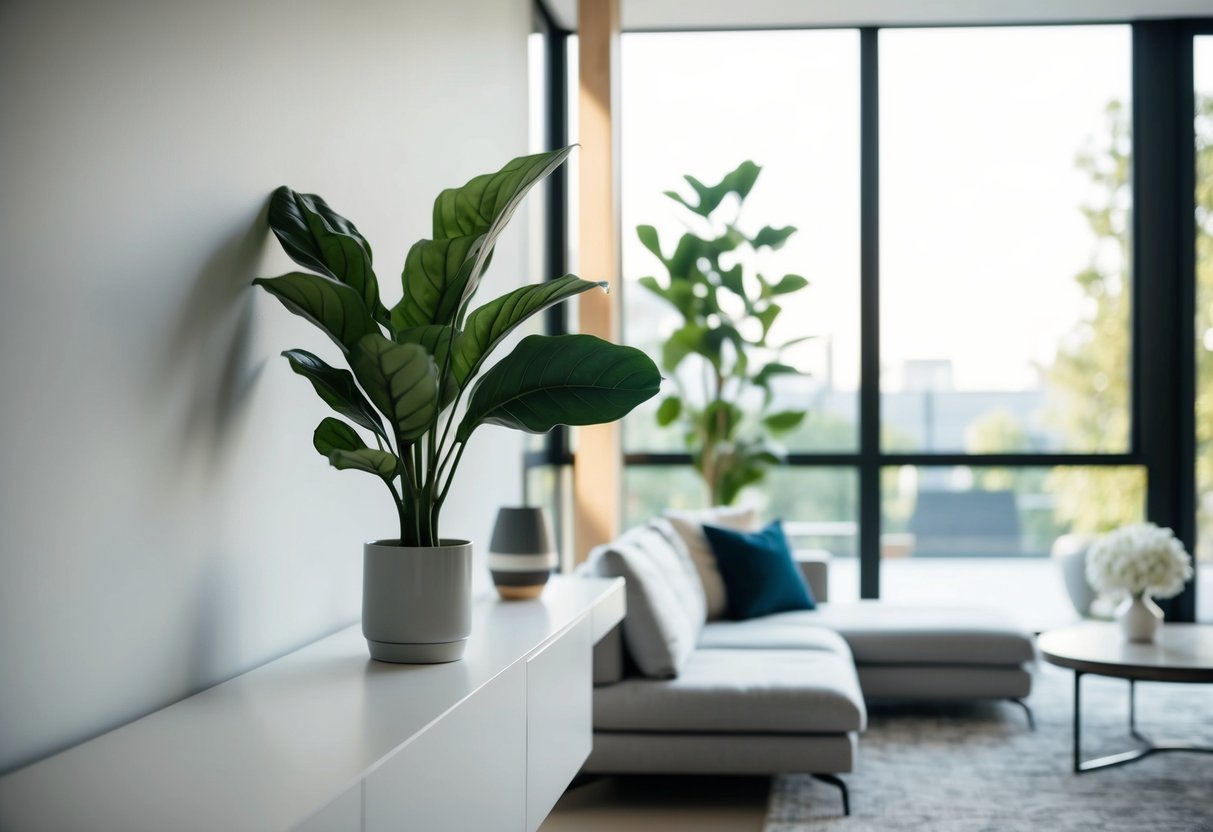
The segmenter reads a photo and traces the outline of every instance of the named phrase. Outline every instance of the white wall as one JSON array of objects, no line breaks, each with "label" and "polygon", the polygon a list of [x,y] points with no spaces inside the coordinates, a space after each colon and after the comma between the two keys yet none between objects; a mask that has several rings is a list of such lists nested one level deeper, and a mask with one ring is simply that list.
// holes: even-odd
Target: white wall
[{"label": "white wall", "polygon": [[[277,353],[300,346],[338,360],[328,339],[248,285],[252,277],[288,271],[289,263],[264,227],[265,197],[278,184],[322,194],[370,239],[390,306],[400,295],[398,274],[408,245],[429,233],[430,204],[437,192],[526,152],[526,37],[530,28],[529,0],[185,3],[4,1],[0,8],[0,771],[8,770],[149,712],[351,623],[359,613],[362,540],[392,535],[395,513],[384,488],[367,475],[332,470],[310,447],[311,431],[327,409]],[[521,438],[500,428],[485,428],[474,440],[443,519],[445,535],[469,536],[484,549],[496,507],[519,499]],[[515,227],[502,243],[482,293],[491,297],[515,285],[525,272],[522,229]]]}]

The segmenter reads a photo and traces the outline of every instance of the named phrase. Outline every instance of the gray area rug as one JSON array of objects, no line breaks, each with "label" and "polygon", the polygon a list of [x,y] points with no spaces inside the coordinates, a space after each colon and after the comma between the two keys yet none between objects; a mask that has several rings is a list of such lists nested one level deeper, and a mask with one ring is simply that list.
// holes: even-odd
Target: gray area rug
[{"label": "gray area rug", "polygon": [[[1077,775],[1071,774],[1072,673],[1048,665],[1039,671],[1030,701],[1038,721],[1036,733],[1027,731],[1022,710],[1010,703],[979,703],[945,706],[907,705],[872,708],[867,733],[861,738],[857,771],[843,777],[851,787],[852,817],[841,817],[838,791],[805,775],[784,775],[774,778],[765,830],[769,832],[798,832],[802,830],[929,830],[933,832],[996,832],[1011,831],[1102,832],[1213,832],[1213,754],[1161,753],[1127,765]],[[1154,739],[1181,739],[1213,746],[1213,685],[1139,683],[1137,694],[1138,729]],[[1129,750],[1134,742],[1127,734],[1127,682],[1088,675],[1083,678],[1083,758]]]}]

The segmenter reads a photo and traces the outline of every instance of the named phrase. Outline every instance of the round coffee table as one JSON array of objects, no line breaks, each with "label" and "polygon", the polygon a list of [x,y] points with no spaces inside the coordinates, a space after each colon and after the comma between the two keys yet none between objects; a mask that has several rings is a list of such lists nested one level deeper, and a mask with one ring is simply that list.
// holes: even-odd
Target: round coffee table
[{"label": "round coffee table", "polygon": [[[1073,769],[1076,774],[1134,761],[1155,753],[1174,751],[1213,753],[1213,748],[1177,741],[1153,741],[1137,731],[1135,708],[1135,682],[1144,681],[1187,683],[1213,683],[1213,625],[1166,623],[1160,628],[1155,644],[1137,644],[1125,642],[1117,624],[1106,622],[1086,622],[1081,624],[1045,632],[1039,637],[1038,644],[1043,657],[1048,663],[1074,670]],[[1081,759],[1081,678],[1087,673],[1129,680],[1129,733],[1140,745],[1135,749],[1090,760]]]}]

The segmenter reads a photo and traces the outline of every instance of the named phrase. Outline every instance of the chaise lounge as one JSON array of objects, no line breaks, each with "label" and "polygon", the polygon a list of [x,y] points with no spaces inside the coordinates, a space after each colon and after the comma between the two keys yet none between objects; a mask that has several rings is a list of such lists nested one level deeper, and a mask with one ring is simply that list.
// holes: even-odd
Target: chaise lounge
[{"label": "chaise lounge", "polygon": [[595,655],[594,742],[584,773],[768,774],[804,771],[841,789],[844,811],[850,813],[846,784],[837,776],[854,770],[859,735],[866,728],[867,702],[874,700],[1012,700],[1023,706],[1031,726],[1032,714],[1023,700],[1030,692],[1035,651],[1031,636],[999,611],[978,607],[920,607],[872,601],[828,603],[828,562],[820,557],[798,555],[797,565],[816,602],[816,609],[777,613],[743,621],[709,619],[701,559],[693,557],[684,538],[668,519],[654,519],[591,553],[582,573],[625,578],[628,612],[622,624],[597,646]]}]

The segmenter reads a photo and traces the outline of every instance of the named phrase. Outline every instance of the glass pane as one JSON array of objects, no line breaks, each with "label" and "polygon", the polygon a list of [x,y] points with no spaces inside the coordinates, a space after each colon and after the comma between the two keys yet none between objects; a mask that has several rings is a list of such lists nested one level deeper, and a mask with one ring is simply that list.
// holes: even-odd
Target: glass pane
[{"label": "glass pane", "polygon": [[1131,41],[1126,26],[889,30],[880,32],[882,442],[886,450],[965,452],[1120,452],[1128,450],[1130,341],[1129,248]]},{"label": "glass pane", "polygon": [[[884,469],[882,481],[881,597],[888,600],[943,603],[996,602],[1021,612],[1025,626],[1042,629],[1076,619],[1078,601],[1067,588],[1063,555],[1092,536],[1144,518],[1146,477],[1144,467],[1039,467],[1005,468],[901,466]],[[1079,590],[1084,582],[1080,572],[1076,577]]]},{"label": "glass pane", "polygon": [[[736,224],[749,236],[764,226],[793,226],[799,230],[779,249],[744,259],[747,270],[777,279],[790,272],[809,279],[809,288],[779,298],[783,311],[769,334],[772,343],[813,336],[784,352],[782,361],[810,374],[806,377],[784,376],[774,383],[775,406],[810,410],[812,415],[785,442],[793,450],[853,451],[857,445],[859,198],[858,34],[854,31],[813,31],[624,34],[622,41],[622,113],[623,333],[626,341],[658,356],[660,345],[683,321],[676,309],[638,284],[644,275],[666,280],[663,265],[637,240],[637,225],[655,226],[668,257],[683,232],[710,233],[689,212],[662,194],[669,190],[691,193],[682,177],[689,174],[711,186],[747,159],[763,168]],[[630,451],[684,451],[681,427],[659,428],[654,420],[658,397],[625,420],[625,448]],[[682,363],[689,396],[699,396],[702,366],[694,355]],[[731,220],[736,204],[726,201],[717,213]]]},{"label": "glass pane", "polygon": [[575,565],[570,524],[567,520],[572,517],[571,494],[571,468],[567,466],[539,465],[527,469],[525,479],[524,505],[541,507],[546,511],[560,559],[560,571],[568,571]]},{"label": "glass pane", "polygon": [[1194,47],[1196,110],[1196,266],[1197,300],[1196,304],[1197,398],[1197,445],[1196,474],[1198,493],[1197,578],[1200,583],[1197,593],[1198,619],[1206,621],[1213,620],[1213,37],[1196,37]]}]

